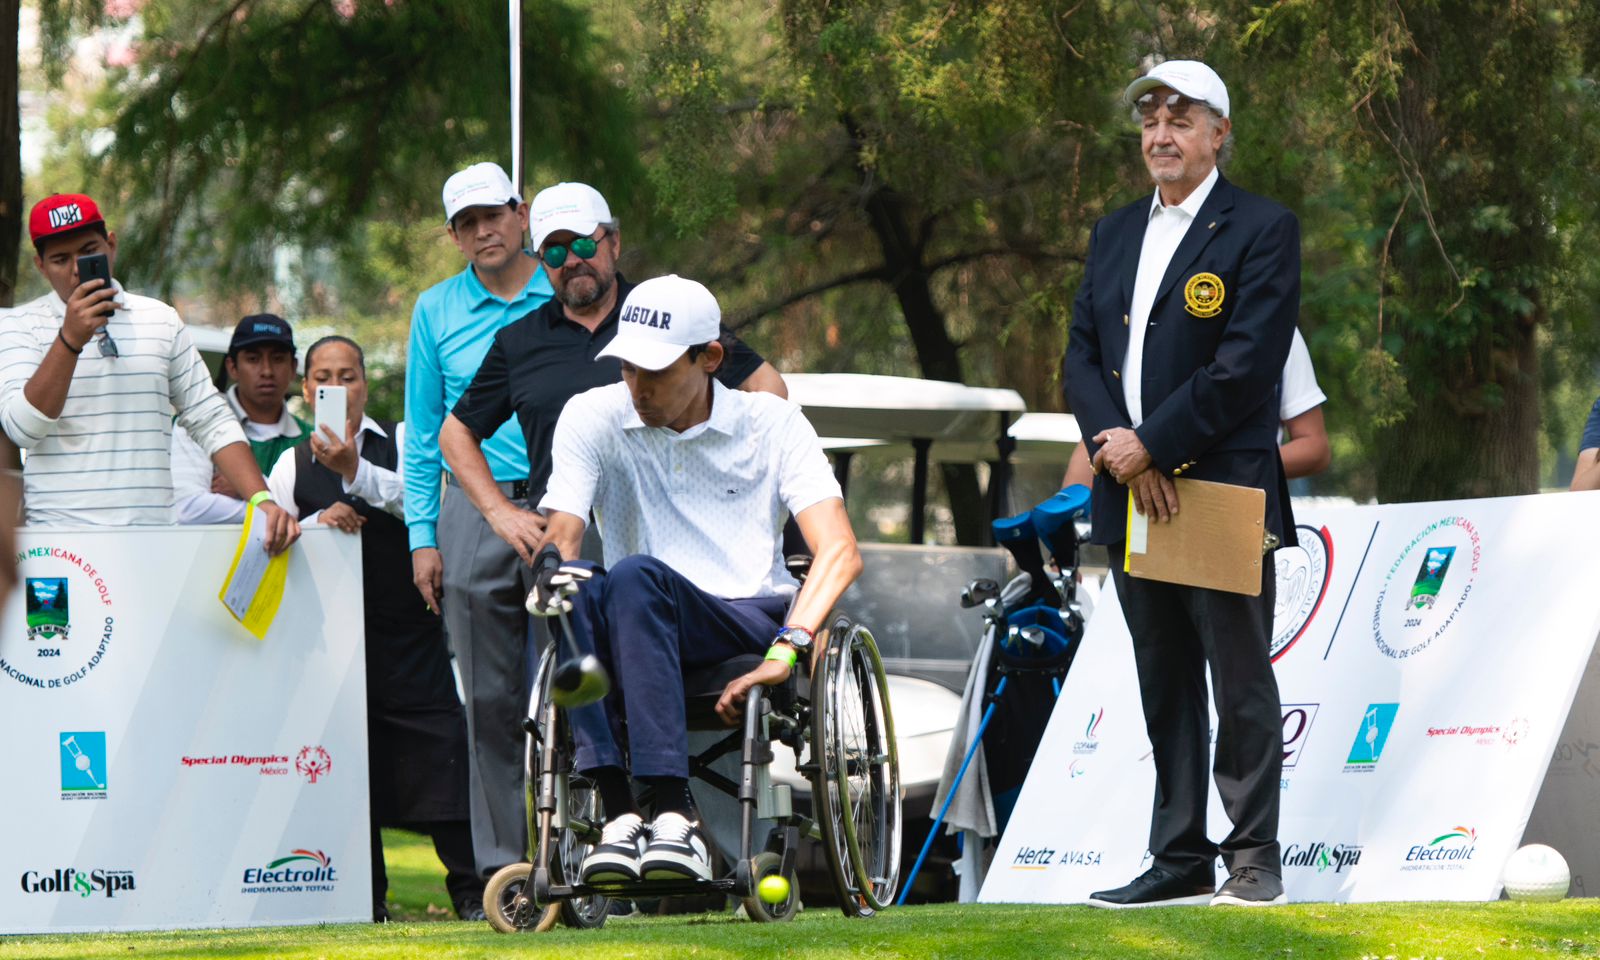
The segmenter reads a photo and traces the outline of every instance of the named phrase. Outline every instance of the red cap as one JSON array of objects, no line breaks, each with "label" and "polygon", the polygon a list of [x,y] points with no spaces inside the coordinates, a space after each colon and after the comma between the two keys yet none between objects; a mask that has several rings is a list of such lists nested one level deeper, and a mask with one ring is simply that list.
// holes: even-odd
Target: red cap
[{"label": "red cap", "polygon": [[96,204],[90,197],[80,194],[58,194],[45,198],[34,205],[29,217],[29,231],[32,242],[36,245],[43,239],[77,230],[93,224],[103,224],[104,220]]}]

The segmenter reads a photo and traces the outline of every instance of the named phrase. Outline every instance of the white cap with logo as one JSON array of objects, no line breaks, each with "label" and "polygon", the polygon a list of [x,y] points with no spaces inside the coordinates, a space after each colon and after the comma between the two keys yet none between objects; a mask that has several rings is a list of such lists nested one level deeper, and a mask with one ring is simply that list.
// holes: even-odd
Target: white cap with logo
[{"label": "white cap with logo", "polygon": [[674,274],[643,281],[630,292],[621,308],[616,336],[596,357],[616,357],[641,369],[659,371],[672,364],[692,346],[718,340],[721,329],[720,307],[711,292],[701,283]]},{"label": "white cap with logo", "polygon": [[1226,86],[1214,70],[1204,63],[1190,60],[1169,60],[1158,65],[1126,88],[1124,99],[1132,105],[1145,93],[1158,87],[1167,87],[1192,100],[1203,101],[1225,117],[1229,117],[1230,103]]},{"label": "white cap with logo", "polygon": [[570,231],[581,236],[590,236],[601,224],[612,222],[612,217],[608,204],[599,192],[589,185],[576,182],[562,182],[540,191],[534,198],[530,213],[530,225],[533,249],[538,250],[550,234],[559,231]]},{"label": "white cap with logo", "polygon": [[445,183],[442,194],[447,224],[463,209],[473,206],[500,206],[514,201],[520,204],[521,200],[506,173],[497,163],[483,162],[471,166],[452,175]]}]

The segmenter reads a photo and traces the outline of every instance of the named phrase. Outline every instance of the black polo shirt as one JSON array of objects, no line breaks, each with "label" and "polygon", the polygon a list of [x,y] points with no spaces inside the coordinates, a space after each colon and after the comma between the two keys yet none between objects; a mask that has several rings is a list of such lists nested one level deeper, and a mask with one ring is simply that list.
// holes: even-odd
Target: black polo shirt
[{"label": "black polo shirt", "polygon": [[[613,357],[595,359],[616,335],[621,307],[634,285],[618,273],[616,305],[593,333],[567,318],[560,300],[552,299],[527,316],[499,329],[474,379],[451,412],[479,438],[489,437],[514,413],[523,429],[530,465],[530,503],[542,498],[551,470],[551,450],[556,423],[568,400],[580,393],[622,380],[620,361]],[[759,354],[723,328],[727,355],[715,376],[730,388],[737,388],[765,362]]]}]

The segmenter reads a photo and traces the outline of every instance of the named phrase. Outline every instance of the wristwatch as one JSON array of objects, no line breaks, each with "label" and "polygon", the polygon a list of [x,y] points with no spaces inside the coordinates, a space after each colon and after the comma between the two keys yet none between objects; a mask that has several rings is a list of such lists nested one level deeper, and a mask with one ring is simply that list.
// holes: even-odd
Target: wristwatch
[{"label": "wristwatch", "polygon": [[789,625],[780,629],[774,638],[774,642],[786,642],[798,652],[804,653],[810,650],[813,644],[814,636],[812,631],[804,627],[795,625]]}]

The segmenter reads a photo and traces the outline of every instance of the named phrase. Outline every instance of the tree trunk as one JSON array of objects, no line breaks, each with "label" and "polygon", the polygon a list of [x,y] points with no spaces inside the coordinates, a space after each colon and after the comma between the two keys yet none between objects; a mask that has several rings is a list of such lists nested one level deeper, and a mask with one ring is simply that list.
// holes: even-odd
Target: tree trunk
[{"label": "tree trunk", "polygon": [[[881,249],[887,275],[901,309],[924,378],[964,383],[958,347],[949,335],[943,314],[935,304],[921,240],[912,235],[905,199],[877,177],[875,172],[862,166],[858,159],[857,167],[864,189],[863,207]],[[988,508],[973,464],[939,463],[939,467],[952,512],[957,543],[964,545],[981,545],[987,542]],[[857,158],[861,157],[862,140],[858,126],[848,115],[841,120],[851,136]]]},{"label": "tree trunk", "polygon": [[23,204],[20,144],[19,89],[20,85],[18,40],[20,0],[0,0],[0,70],[0,78],[4,79],[0,93],[0,308],[14,305],[21,248]]}]

